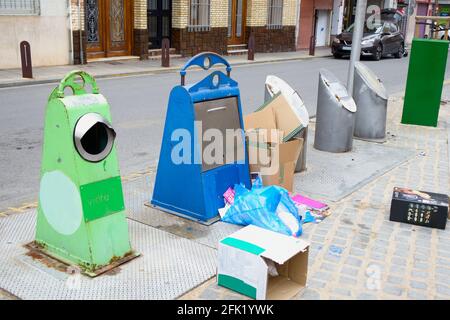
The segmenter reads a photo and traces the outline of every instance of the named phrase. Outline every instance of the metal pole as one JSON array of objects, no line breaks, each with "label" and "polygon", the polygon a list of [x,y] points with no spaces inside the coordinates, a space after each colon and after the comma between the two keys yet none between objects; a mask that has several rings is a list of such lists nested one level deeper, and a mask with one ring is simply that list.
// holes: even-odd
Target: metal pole
[{"label": "metal pole", "polygon": [[80,0],[78,0],[78,13],[79,27],[79,31],[80,55],[80,64],[83,65],[84,63],[84,57],[83,46],[82,33],[82,29],[81,10],[81,5]]},{"label": "metal pole", "polygon": [[348,74],[347,85],[347,89],[349,96],[353,96],[353,86],[354,74],[355,62],[360,61],[361,47],[361,43],[363,34],[365,19],[366,12],[367,0],[358,0],[356,6],[355,22],[354,23],[353,32],[350,61]]}]

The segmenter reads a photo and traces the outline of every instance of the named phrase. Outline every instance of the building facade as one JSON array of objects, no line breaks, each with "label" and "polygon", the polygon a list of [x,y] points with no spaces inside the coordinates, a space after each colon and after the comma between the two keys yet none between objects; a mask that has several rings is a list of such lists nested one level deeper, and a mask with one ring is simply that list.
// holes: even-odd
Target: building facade
[{"label": "building facade", "polygon": [[0,28],[1,32],[0,41],[0,68],[15,68],[20,67],[21,63],[19,44],[23,41],[29,41],[31,49],[33,65],[62,65],[71,63],[71,55],[70,57],[71,46],[67,5],[66,1],[56,0],[48,0],[44,1],[34,0],[10,1],[0,0]]},{"label": "building facade", "polygon": [[144,59],[161,47],[162,39],[168,38],[174,51],[184,56],[191,56],[203,51],[213,51],[223,55],[228,54],[245,53],[250,34],[255,36],[255,52],[275,52],[295,50],[298,0],[24,0],[18,1],[0,0],[0,26],[3,32],[0,40],[2,56],[0,68],[12,68],[20,66],[19,42],[27,39],[31,45],[33,66],[72,64],[79,64],[106,58],[135,56]]},{"label": "building facade", "polygon": [[300,11],[298,23],[297,46],[298,50],[308,49],[312,45],[311,41],[314,41],[314,45],[317,47],[329,46],[333,37],[340,33],[342,29],[343,13],[344,7],[343,0],[301,0],[300,5]]}]

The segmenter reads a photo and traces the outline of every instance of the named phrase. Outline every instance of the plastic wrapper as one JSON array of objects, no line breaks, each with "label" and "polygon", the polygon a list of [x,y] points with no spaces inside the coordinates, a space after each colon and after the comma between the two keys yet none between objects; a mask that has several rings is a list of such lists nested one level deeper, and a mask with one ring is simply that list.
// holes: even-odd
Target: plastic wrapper
[{"label": "plastic wrapper", "polygon": [[302,230],[302,222],[295,204],[289,196],[287,190],[278,186],[272,186],[262,187],[262,184],[256,183],[251,191],[240,185],[236,185],[234,189],[235,193],[234,202],[222,216],[222,221],[243,226],[249,225],[253,225],[287,235],[297,237],[301,236]]}]

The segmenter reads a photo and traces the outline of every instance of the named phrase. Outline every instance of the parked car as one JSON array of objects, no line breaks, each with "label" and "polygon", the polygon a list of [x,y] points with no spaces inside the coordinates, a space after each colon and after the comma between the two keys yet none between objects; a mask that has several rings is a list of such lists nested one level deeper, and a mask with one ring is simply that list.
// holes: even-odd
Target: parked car
[{"label": "parked car", "polygon": [[[382,56],[391,55],[401,59],[405,54],[405,40],[403,35],[399,30],[398,26],[392,21],[381,21],[380,23],[374,24],[370,29],[365,24],[361,46],[361,56],[371,56],[375,60],[380,60]],[[350,56],[354,24],[352,25],[334,39],[332,45],[332,53],[336,59],[348,55]]]},{"label": "parked car", "polygon": [[[440,26],[435,27],[435,32],[439,32],[438,33],[436,38],[441,40],[445,40],[445,31],[449,29],[447,27],[443,25],[438,25]],[[448,32],[448,36],[447,40],[450,40],[450,29]]]}]

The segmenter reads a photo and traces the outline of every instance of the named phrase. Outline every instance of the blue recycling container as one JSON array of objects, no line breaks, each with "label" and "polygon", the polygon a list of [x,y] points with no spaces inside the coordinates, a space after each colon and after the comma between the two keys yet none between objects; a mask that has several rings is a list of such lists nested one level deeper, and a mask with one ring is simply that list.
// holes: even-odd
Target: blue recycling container
[{"label": "blue recycling container", "polygon": [[[238,83],[230,78],[231,66],[224,58],[215,53],[205,52],[192,57],[181,70],[181,84],[173,88],[170,95],[156,179],[151,204],[161,210],[206,224],[212,223],[218,219],[218,209],[224,207],[223,193],[236,184],[244,184],[247,188],[251,187],[250,176],[241,108],[240,93]],[[226,66],[226,74],[216,69],[197,84],[185,85],[185,78],[188,69],[195,66],[207,70],[219,63]]]}]

